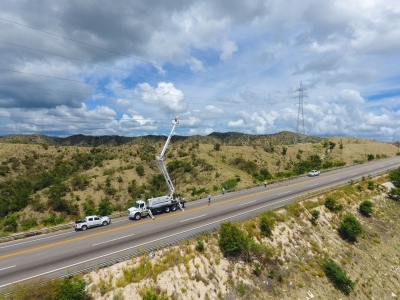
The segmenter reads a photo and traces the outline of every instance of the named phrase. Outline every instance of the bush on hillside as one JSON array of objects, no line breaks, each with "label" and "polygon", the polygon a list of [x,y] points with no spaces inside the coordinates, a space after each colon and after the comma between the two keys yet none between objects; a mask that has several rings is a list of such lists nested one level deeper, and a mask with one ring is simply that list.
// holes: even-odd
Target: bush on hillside
[{"label": "bush on hillside", "polygon": [[367,217],[368,217],[372,214],[373,210],[373,203],[371,201],[367,200],[366,200],[360,203],[359,210],[361,214]]},{"label": "bush on hillside", "polygon": [[275,226],[276,218],[275,220],[274,215],[272,211],[269,211],[261,215],[260,220],[260,224],[261,234],[267,237],[271,237],[272,236],[272,232]]},{"label": "bush on hillside", "polygon": [[339,234],[344,240],[348,240],[350,242],[356,242],[357,238],[364,232],[364,229],[358,220],[353,215],[349,214],[347,214],[343,219],[338,230]]},{"label": "bush on hillside", "polygon": [[345,271],[331,259],[329,258],[324,261],[322,268],[327,278],[333,283],[335,287],[347,295],[349,295],[354,288],[355,284],[352,280],[348,278]]},{"label": "bush on hillside", "polygon": [[248,243],[248,239],[244,232],[240,229],[234,224],[230,222],[225,222],[221,224],[220,233],[219,246],[221,251],[225,257],[232,256],[239,256],[245,248]]},{"label": "bush on hillside", "polygon": [[230,178],[232,179],[229,179],[225,181],[221,184],[221,187],[225,189],[225,190],[229,190],[233,189],[237,186],[238,182],[239,181],[235,178]]}]

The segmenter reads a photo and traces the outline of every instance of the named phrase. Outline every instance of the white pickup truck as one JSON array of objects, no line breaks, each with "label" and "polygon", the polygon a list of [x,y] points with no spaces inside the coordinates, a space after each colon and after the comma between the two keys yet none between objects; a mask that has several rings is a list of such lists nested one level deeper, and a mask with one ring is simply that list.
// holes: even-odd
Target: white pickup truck
[{"label": "white pickup truck", "polygon": [[105,226],[110,224],[111,222],[110,218],[106,216],[100,217],[93,215],[95,216],[89,216],[85,217],[85,219],[78,221],[75,222],[75,231],[81,230],[84,231],[92,227]]}]

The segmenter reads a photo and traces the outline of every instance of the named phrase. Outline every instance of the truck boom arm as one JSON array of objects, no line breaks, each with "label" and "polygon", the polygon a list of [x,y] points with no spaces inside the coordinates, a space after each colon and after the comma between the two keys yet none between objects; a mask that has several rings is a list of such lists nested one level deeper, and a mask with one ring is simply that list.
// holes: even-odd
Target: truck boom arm
[{"label": "truck boom arm", "polygon": [[175,117],[172,121],[173,126],[171,131],[164,146],[160,155],[156,158],[159,165],[161,169],[167,184],[170,191],[170,196],[172,199],[174,191],[174,187],[168,173],[163,161],[166,152],[170,141],[176,126],[179,124],[178,117]]}]

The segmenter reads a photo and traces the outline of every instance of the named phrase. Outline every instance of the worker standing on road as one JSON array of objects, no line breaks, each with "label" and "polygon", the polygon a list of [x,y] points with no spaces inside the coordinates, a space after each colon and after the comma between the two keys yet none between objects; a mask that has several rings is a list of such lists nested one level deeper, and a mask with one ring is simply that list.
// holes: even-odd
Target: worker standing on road
[{"label": "worker standing on road", "polygon": [[210,206],[211,200],[211,196],[209,193],[208,198],[208,206]]},{"label": "worker standing on road", "polygon": [[267,183],[265,179],[264,183],[264,187],[266,187]]},{"label": "worker standing on road", "polygon": [[222,191],[222,195],[226,194],[225,193],[225,189],[223,187]]}]

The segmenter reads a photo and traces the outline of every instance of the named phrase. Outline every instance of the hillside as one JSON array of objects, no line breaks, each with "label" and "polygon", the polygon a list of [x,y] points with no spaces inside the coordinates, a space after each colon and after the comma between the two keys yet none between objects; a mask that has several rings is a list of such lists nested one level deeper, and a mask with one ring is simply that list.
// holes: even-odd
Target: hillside
[{"label": "hillside", "polygon": [[[110,136],[87,136],[80,134],[62,138],[58,137],[50,137],[42,135],[20,135],[6,136],[0,137],[0,143],[33,144],[43,144],[63,146],[97,147],[100,146],[120,146],[128,143],[135,144],[139,144],[145,142],[155,143],[165,141],[166,137],[162,135],[150,135],[138,137]],[[291,132],[284,131],[276,134],[253,135],[234,132],[220,133],[212,133],[207,136],[184,136],[174,135],[171,142],[185,141],[189,142],[208,143],[220,143],[226,145],[244,145],[248,146],[259,145],[288,145],[293,144],[296,138],[296,134]],[[321,138],[301,135],[301,141],[312,143],[318,142],[322,140]]]},{"label": "hillside", "polygon": [[[387,198],[386,189],[379,184],[388,181],[387,177],[383,176],[374,180],[365,181],[303,202],[290,205],[276,211],[274,215],[276,222],[270,238],[263,236],[260,231],[260,217],[254,218],[240,223],[238,227],[246,233],[251,235],[255,242],[267,246],[269,250],[267,259],[263,262],[253,258],[248,261],[243,256],[227,258],[222,255],[218,243],[220,232],[205,234],[198,239],[194,239],[156,251],[154,259],[145,255],[85,275],[86,282],[91,283],[90,294],[96,299],[141,299],[147,290],[163,299],[366,299],[394,299],[400,295],[400,268],[399,203]],[[326,258],[330,258],[345,271],[349,279],[354,282],[354,289],[347,295],[336,288],[326,277],[321,265]],[[364,232],[354,244],[343,239],[338,235],[338,229],[345,215],[350,213],[355,216],[362,225]],[[373,203],[373,215],[367,218],[359,213],[360,202],[368,200]],[[339,211],[330,211],[324,204],[327,197],[331,197],[343,208]],[[312,210],[317,210],[320,214],[314,226],[310,222]],[[200,240],[204,245],[204,249],[199,246]]]},{"label": "hillside", "polygon": [[[399,234],[400,226],[400,203],[388,198],[386,186],[381,185],[389,180],[386,174],[376,178],[369,178],[334,191],[263,214],[235,224],[225,223],[221,226],[221,230],[206,233],[194,239],[190,239],[155,251],[153,255],[147,253],[119,263],[87,273],[83,277],[88,287],[85,298],[78,299],[122,300],[151,299],[155,300],[252,299],[396,299],[400,293],[400,238]],[[223,255],[220,242],[226,225],[236,228],[235,237],[241,233],[257,246],[232,255]],[[19,300],[38,298],[59,292],[53,284],[49,282],[43,286],[23,289],[6,299]],[[342,238],[339,230],[349,214],[359,222],[363,232],[353,241]],[[342,285],[335,286],[333,281],[327,278],[333,274],[323,267],[329,259],[336,267],[336,277],[341,279]],[[360,213],[361,204],[369,200],[372,209],[369,216]],[[336,205],[328,205],[328,199]],[[74,290],[67,290],[72,296]],[[344,285],[343,277],[347,280]]]},{"label": "hillside", "polygon": [[[105,140],[76,136],[64,141],[72,146],[61,146],[56,144],[56,139],[43,136],[17,136],[0,138],[0,235],[6,235],[71,221],[93,213],[104,215],[127,210],[136,200],[167,194],[167,188],[155,159],[163,147],[166,137],[162,136],[154,136],[140,137],[119,146],[110,146],[114,143],[122,143],[123,139],[111,136],[107,145]],[[271,181],[282,178],[304,174],[312,168],[326,169],[347,164],[360,163],[369,159],[378,159],[396,155],[398,148],[390,144],[350,138],[333,137],[329,139],[317,139],[307,143],[283,145],[266,142],[264,136],[252,136],[234,133],[219,134],[215,133],[209,136],[173,137],[165,158],[165,163],[175,187],[176,195],[185,198],[203,196],[209,193],[219,193],[224,186],[227,190],[235,185],[241,187],[259,184],[265,180]],[[288,132],[270,136],[282,141],[287,137],[293,138]],[[80,146],[92,143],[97,144],[101,141],[106,143],[96,147]]]}]

